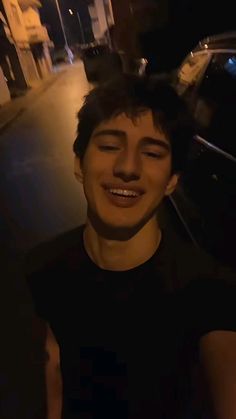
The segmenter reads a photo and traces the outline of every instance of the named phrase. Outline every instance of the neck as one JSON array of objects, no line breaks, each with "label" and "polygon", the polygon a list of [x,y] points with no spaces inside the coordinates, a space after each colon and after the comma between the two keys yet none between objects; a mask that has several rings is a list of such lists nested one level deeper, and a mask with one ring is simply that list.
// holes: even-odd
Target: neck
[{"label": "neck", "polygon": [[89,220],[87,221],[84,232],[84,242],[85,248],[89,256],[97,266],[103,269],[117,271],[123,271],[131,269],[140,265],[148,260],[155,252],[159,246],[161,239],[161,232],[156,217],[152,219],[132,237],[126,240],[111,240],[103,237],[95,230]]}]

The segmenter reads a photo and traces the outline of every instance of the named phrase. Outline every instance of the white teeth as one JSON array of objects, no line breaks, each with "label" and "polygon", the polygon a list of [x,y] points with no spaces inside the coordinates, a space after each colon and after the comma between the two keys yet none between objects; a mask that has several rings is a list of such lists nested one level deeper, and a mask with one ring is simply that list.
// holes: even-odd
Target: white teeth
[{"label": "white teeth", "polygon": [[140,195],[137,192],[129,190],[115,189],[109,189],[109,191],[113,194],[125,196],[129,196],[136,197]]}]

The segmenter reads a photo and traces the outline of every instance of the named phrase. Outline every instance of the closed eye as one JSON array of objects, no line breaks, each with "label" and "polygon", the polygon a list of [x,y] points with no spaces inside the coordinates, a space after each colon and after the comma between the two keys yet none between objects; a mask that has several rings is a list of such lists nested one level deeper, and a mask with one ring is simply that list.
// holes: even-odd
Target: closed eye
[{"label": "closed eye", "polygon": [[115,151],[119,150],[119,147],[114,145],[99,145],[98,148],[103,151]]},{"label": "closed eye", "polygon": [[142,153],[149,157],[157,159],[159,159],[163,157],[163,154],[155,152],[150,152],[146,151]]}]

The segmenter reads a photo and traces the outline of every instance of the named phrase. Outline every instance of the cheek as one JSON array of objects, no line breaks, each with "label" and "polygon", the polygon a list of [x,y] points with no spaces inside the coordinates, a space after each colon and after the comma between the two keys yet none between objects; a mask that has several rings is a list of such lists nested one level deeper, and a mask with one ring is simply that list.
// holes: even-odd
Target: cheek
[{"label": "cheek", "polygon": [[157,191],[165,190],[169,182],[171,175],[171,168],[169,164],[168,165],[164,164],[161,164],[157,166],[159,167],[154,167],[153,170],[149,170],[151,169],[149,166],[148,180],[149,178],[149,185],[151,185],[152,189],[156,190],[157,194],[159,192]]},{"label": "cheek", "polygon": [[[94,200],[95,195],[97,196],[100,192],[100,187],[102,176],[102,170],[100,166],[101,165],[90,165],[90,163],[88,159],[84,168],[83,186],[85,195],[88,201],[89,200]],[[104,172],[104,168],[103,166],[103,170]]]}]

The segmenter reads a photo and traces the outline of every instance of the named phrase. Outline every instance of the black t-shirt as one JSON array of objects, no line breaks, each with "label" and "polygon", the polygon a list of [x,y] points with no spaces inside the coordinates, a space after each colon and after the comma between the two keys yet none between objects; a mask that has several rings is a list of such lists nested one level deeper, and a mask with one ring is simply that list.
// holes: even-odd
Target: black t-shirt
[{"label": "black t-shirt", "polygon": [[[166,232],[157,251],[148,261],[137,267],[124,272],[103,270],[93,263],[84,249],[82,236],[83,226],[73,231],[42,247],[36,254],[45,255],[48,262],[43,262],[44,266],[29,275],[29,282],[37,313],[49,323],[59,344],[63,382],[63,418],[144,419],[183,419],[193,405],[196,396],[194,376],[198,362],[198,344],[201,336],[212,330],[236,330],[235,293],[234,276],[220,268],[211,258]],[[195,406],[198,417],[201,411]]]},{"label": "black t-shirt", "polygon": [[0,241],[0,419],[44,419],[46,410],[45,395],[43,387],[44,379],[42,372],[43,361],[41,348],[43,347],[39,339],[35,339],[33,327],[35,315],[31,297],[26,283],[21,270],[21,259],[18,252]]}]

